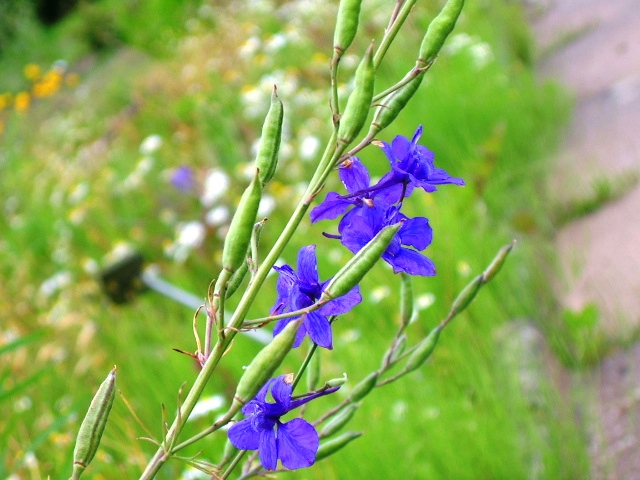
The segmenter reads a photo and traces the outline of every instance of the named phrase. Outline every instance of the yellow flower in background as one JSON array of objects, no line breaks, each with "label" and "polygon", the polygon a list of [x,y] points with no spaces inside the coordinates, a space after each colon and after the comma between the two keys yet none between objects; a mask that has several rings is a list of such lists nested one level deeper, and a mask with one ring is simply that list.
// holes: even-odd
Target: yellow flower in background
[{"label": "yellow flower in background", "polygon": [[14,102],[14,106],[15,110],[19,113],[23,113],[29,108],[31,101],[31,97],[29,93],[23,91],[16,94]]},{"label": "yellow flower in background", "polygon": [[1,119],[0,122],[0,135],[4,132],[5,128],[5,125],[3,121]]},{"label": "yellow flower in background", "polygon": [[47,97],[54,95],[59,90],[63,77],[61,73],[56,70],[49,70],[44,76],[41,81],[40,81],[33,86],[33,93],[34,97],[40,98]]},{"label": "yellow flower in background", "polygon": [[40,66],[36,64],[30,63],[25,66],[23,70],[24,76],[28,79],[35,82],[36,81],[41,77],[41,70]]}]

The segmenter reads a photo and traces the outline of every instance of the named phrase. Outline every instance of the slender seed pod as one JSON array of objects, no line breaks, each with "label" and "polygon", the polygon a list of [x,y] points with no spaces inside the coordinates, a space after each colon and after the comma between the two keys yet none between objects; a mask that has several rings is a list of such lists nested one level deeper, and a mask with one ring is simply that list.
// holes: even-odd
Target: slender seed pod
[{"label": "slender seed pod", "polygon": [[245,260],[258,210],[262,191],[259,176],[259,171],[256,170],[253,180],[243,193],[235,214],[232,219],[224,244],[222,256],[222,265],[225,270],[231,273],[235,272],[242,264]]},{"label": "slender seed pod", "polygon": [[266,117],[262,128],[262,132],[255,163],[260,172],[260,181],[263,186],[272,179],[277,167],[279,151],[282,133],[282,127],[284,112],[283,105],[277,95],[277,88],[274,84],[270,107]]},{"label": "slender seed pod", "polygon": [[399,223],[385,227],[350,260],[332,279],[324,290],[319,302],[325,302],[339,297],[346,294],[359,283],[364,276],[375,264],[384,252],[403,223]]},{"label": "slender seed pod", "polygon": [[365,397],[375,386],[379,377],[379,373],[377,371],[371,373],[364,379],[359,382],[351,391],[349,395],[348,400],[351,404],[359,401]]},{"label": "slender seed pod", "polygon": [[458,295],[452,304],[451,308],[447,317],[450,319],[456,316],[467,308],[467,307],[475,297],[484,283],[482,275],[479,275],[472,280]]},{"label": "slender seed pod", "polygon": [[321,438],[329,437],[330,436],[337,432],[347,424],[351,419],[360,406],[357,402],[356,404],[349,404],[333,416],[331,418],[322,429],[319,434]]},{"label": "slender seed pod", "polygon": [[430,24],[420,47],[418,63],[424,66],[428,65],[434,61],[446,39],[453,29],[464,5],[464,0],[448,0],[440,12]]},{"label": "slender seed pod", "polygon": [[102,437],[115,396],[116,368],[114,367],[106,378],[102,383],[92,400],[86,415],[81,425],[77,436],[73,459],[73,472],[70,480],[78,480],[95,455]]},{"label": "slender seed pod", "polygon": [[337,55],[341,56],[352,43],[355,37],[358,28],[360,12],[362,0],[341,0],[339,4],[333,45]]},{"label": "slender seed pod", "polygon": [[241,284],[248,271],[248,264],[246,260],[248,256],[248,250],[245,256],[245,260],[231,276],[228,282],[225,294],[225,298],[228,299],[235,293]]},{"label": "slender seed pod", "polygon": [[366,121],[372,101],[374,91],[375,71],[373,63],[373,42],[366,53],[355,72],[355,87],[347,102],[344,112],[340,120],[338,131],[338,141],[346,145],[350,144],[360,132]]},{"label": "slender seed pod", "polygon": [[422,70],[409,82],[387,96],[383,100],[379,105],[377,109],[369,131],[369,135],[374,136],[393,122],[408,103],[418,89],[427,70]]},{"label": "slender seed pod", "polygon": [[335,453],[344,447],[349,443],[362,435],[364,433],[360,432],[348,431],[339,436],[332,440],[322,443],[319,447],[315,460],[316,462],[321,460]]},{"label": "slender seed pod", "polygon": [[242,406],[255,397],[258,392],[272,376],[294,344],[296,334],[303,320],[302,318],[292,321],[266,346],[256,355],[250,364],[246,369],[239,382],[235,393],[233,402],[228,414],[239,410]]},{"label": "slender seed pod", "polygon": [[393,365],[406,349],[407,343],[407,336],[404,334],[402,334],[395,343],[388,349],[383,358],[383,367],[389,366]]},{"label": "slender seed pod", "polygon": [[412,277],[405,273],[401,273],[400,305],[401,315],[401,324],[403,328],[407,326],[412,321],[415,314],[416,314],[414,301]]},{"label": "slender seed pod", "polygon": [[316,390],[319,382],[320,376],[321,362],[320,355],[316,354],[311,358],[311,360],[306,371],[306,383],[308,391],[312,391]]},{"label": "slender seed pod", "polygon": [[228,438],[227,439],[224,447],[222,459],[217,466],[221,468],[228,464],[235,457],[240,450],[232,444]]},{"label": "slender seed pod", "polygon": [[491,263],[485,270],[482,275],[483,276],[484,284],[488,282],[497,274],[504,264],[507,257],[515,245],[515,240],[509,244],[504,246],[500,249],[498,253]]},{"label": "slender seed pod", "polygon": [[441,326],[437,326],[420,342],[407,361],[403,369],[402,374],[408,373],[417,369],[424,364],[434,351],[437,344],[442,327]]}]

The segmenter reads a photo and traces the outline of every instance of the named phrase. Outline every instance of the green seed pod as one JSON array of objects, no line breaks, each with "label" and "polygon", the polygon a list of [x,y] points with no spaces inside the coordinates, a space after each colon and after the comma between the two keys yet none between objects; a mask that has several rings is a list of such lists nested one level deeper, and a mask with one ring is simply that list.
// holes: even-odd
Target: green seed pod
[{"label": "green seed pod", "polygon": [[402,327],[406,327],[413,319],[414,315],[416,314],[415,309],[413,290],[412,277],[405,273],[401,273],[401,280],[400,302],[401,318],[401,323]]},{"label": "green seed pod", "polygon": [[260,179],[262,186],[271,180],[276,170],[282,133],[282,127],[284,111],[282,103],[277,95],[277,88],[274,84],[273,92],[271,98],[271,104],[262,128],[262,132],[255,163],[260,172]]},{"label": "green seed pod", "polygon": [[383,358],[383,365],[393,365],[406,349],[407,341],[407,336],[403,333],[399,338],[397,342],[386,352]]},{"label": "green seed pod", "polygon": [[331,418],[326,424],[320,432],[320,438],[328,437],[337,432],[347,424],[351,419],[360,406],[360,404],[349,404],[333,416]]},{"label": "green seed pod", "polygon": [[357,384],[352,390],[349,395],[348,399],[350,403],[354,403],[359,401],[365,397],[375,386],[379,377],[379,372],[373,372],[364,379]]},{"label": "green seed pod", "polygon": [[467,307],[475,297],[484,283],[482,275],[479,275],[467,285],[465,287],[458,295],[454,301],[447,317],[450,319],[456,316],[467,308]]},{"label": "green seed pod", "polygon": [[362,0],[341,0],[338,9],[336,26],[334,34],[334,49],[337,55],[341,56],[351,44],[355,37],[358,28],[360,12]]},{"label": "green seed pod", "polygon": [[225,298],[228,299],[235,293],[241,284],[248,271],[248,264],[246,260],[248,256],[248,250],[245,256],[245,260],[231,276],[228,282],[225,294]]},{"label": "green seed pod", "polygon": [[346,294],[359,283],[364,276],[375,264],[384,252],[403,223],[399,223],[385,227],[368,243],[334,276],[325,289],[319,302],[325,302],[339,297]]},{"label": "green seed pod", "polygon": [[485,283],[489,282],[499,271],[502,267],[508,255],[511,251],[515,245],[515,241],[514,241],[508,245],[503,246],[498,253],[491,263],[485,270],[482,275]]},{"label": "green seed pod", "polygon": [[235,457],[240,450],[234,446],[227,437],[223,452],[223,456],[222,459],[218,465],[219,468],[221,468],[228,464]]},{"label": "green seed pod", "polygon": [[417,347],[410,356],[402,372],[402,375],[408,373],[422,366],[427,359],[431,356],[437,344],[442,327],[438,326],[431,331],[418,345]]},{"label": "green seed pod", "polygon": [[318,385],[320,377],[321,361],[320,356],[317,351],[312,357],[306,371],[306,383],[308,391],[315,391]]},{"label": "green seed pod", "polygon": [[277,335],[274,339],[257,354],[246,369],[239,382],[236,390],[230,412],[239,410],[242,406],[255,397],[258,392],[272,376],[292,347],[298,330],[304,319],[301,318],[290,322],[281,333]]},{"label": "green seed pod", "polygon": [[349,443],[362,435],[362,432],[348,431],[332,440],[322,443],[319,447],[315,460],[319,461],[335,453],[341,449]]},{"label": "green seed pod", "polygon": [[116,368],[114,367],[106,378],[102,383],[92,400],[86,415],[81,425],[77,436],[73,459],[73,471],[71,480],[75,480],[79,479],[82,473],[94,457],[100,443],[115,396]]},{"label": "green seed pod", "polygon": [[340,120],[338,131],[338,141],[346,145],[350,144],[360,132],[366,121],[372,101],[374,91],[375,71],[373,63],[373,42],[355,72],[355,89],[349,97],[343,114]]},{"label": "green seed pod", "polygon": [[344,385],[348,380],[346,373],[343,373],[343,376],[341,377],[331,379],[325,382],[325,384],[323,388],[327,389],[336,387]]},{"label": "green seed pod", "polygon": [[464,0],[448,0],[442,10],[430,24],[420,47],[418,63],[423,66],[428,65],[434,61],[446,39],[453,29],[464,5]]},{"label": "green seed pod", "polygon": [[222,256],[222,267],[228,272],[233,273],[245,262],[247,250],[250,242],[261,198],[261,185],[259,177],[259,172],[257,169],[253,179],[243,194],[235,214],[232,219],[224,244]]},{"label": "green seed pod", "polygon": [[383,100],[379,105],[377,109],[368,134],[374,136],[393,122],[399,114],[405,107],[418,89],[427,70],[422,70],[412,80],[387,96]]}]

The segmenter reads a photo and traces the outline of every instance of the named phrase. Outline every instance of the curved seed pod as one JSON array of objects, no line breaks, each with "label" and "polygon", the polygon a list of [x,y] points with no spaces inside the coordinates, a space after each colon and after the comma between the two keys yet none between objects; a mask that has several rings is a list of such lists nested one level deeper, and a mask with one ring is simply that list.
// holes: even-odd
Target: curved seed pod
[{"label": "curved seed pod", "polygon": [[339,4],[333,45],[337,55],[341,56],[351,44],[355,37],[358,28],[360,12],[362,0],[341,0]]},{"label": "curved seed pod", "polygon": [[464,5],[464,0],[448,0],[442,10],[430,24],[420,47],[418,63],[424,66],[428,65],[434,61],[445,41],[447,37],[453,29]]},{"label": "curved seed pod", "polygon": [[298,330],[304,318],[297,319],[299,320],[292,321],[266,346],[256,355],[250,364],[246,369],[239,382],[235,393],[232,405],[228,413],[239,410],[242,406],[255,397],[258,392],[272,376],[292,347]]},{"label": "curved seed pod", "polygon": [[92,400],[86,415],[81,425],[77,436],[73,459],[73,472],[71,480],[77,480],[94,457],[102,437],[115,396],[116,368],[114,367],[106,378],[102,383]]},{"label": "curved seed pod", "polygon": [[281,141],[283,117],[284,113],[283,105],[277,95],[277,88],[274,84],[270,107],[264,122],[260,141],[255,163],[260,172],[260,179],[262,186],[272,179],[277,167],[279,151]]},{"label": "curved seed pod", "polygon": [[338,431],[348,423],[360,406],[360,404],[349,404],[336,414],[328,421],[319,434],[321,438],[329,437]]},{"label": "curved seed pod", "polygon": [[[225,298],[228,299],[235,293],[241,284],[248,271],[248,262],[245,260],[231,276],[228,282],[225,294]],[[245,259],[249,256],[249,252],[247,250],[246,254]]]},{"label": "curved seed pod", "polygon": [[485,283],[489,282],[499,271],[502,267],[508,255],[511,251],[515,245],[515,239],[512,243],[506,245],[501,248],[496,256],[482,274],[484,282]]},{"label": "curved seed pod", "polygon": [[315,460],[319,461],[331,455],[341,449],[349,443],[362,435],[364,433],[360,432],[348,431],[339,436],[332,440],[322,443],[319,447]]},{"label": "curved seed pod", "polygon": [[226,235],[222,256],[222,265],[224,270],[231,273],[235,272],[245,261],[261,197],[262,190],[259,175],[257,168],[254,177],[252,181],[243,194],[240,201],[235,214],[232,219],[227,236]]},{"label": "curved seed pod", "polygon": [[379,105],[377,109],[369,131],[369,135],[374,136],[392,123],[408,103],[419,87],[427,70],[422,70],[409,82],[387,96],[383,100]]},{"label": "curved seed pod", "polygon": [[319,302],[326,302],[346,294],[359,283],[364,276],[375,264],[384,252],[403,223],[402,222],[385,227],[350,260],[331,280],[323,292]]},{"label": "curved seed pod", "polygon": [[373,63],[373,42],[366,53],[355,72],[355,87],[347,102],[344,112],[340,120],[338,131],[338,141],[346,145],[350,144],[360,132],[366,121],[372,101],[374,89],[375,71]]},{"label": "curved seed pod", "polygon": [[434,351],[437,344],[442,327],[441,326],[437,326],[419,343],[417,347],[410,356],[401,374],[405,374],[417,369],[424,364]]},{"label": "curved seed pod", "polygon": [[483,276],[479,275],[472,280],[458,295],[452,304],[451,308],[447,317],[449,319],[453,318],[467,308],[467,307],[475,297],[483,284]]},{"label": "curved seed pod", "polygon": [[416,314],[414,301],[412,277],[405,273],[401,273],[401,288],[400,295],[401,323],[402,327],[406,327],[413,319],[414,315]]},{"label": "curved seed pod", "polygon": [[367,395],[375,386],[379,377],[379,372],[373,372],[364,379],[359,382],[351,391],[349,395],[348,399],[350,403],[354,403],[359,401]]}]

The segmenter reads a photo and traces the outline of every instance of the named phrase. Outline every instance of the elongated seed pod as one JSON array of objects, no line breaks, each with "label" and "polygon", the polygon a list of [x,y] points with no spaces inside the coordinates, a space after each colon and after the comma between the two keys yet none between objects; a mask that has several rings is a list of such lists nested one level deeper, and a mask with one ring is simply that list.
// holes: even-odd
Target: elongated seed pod
[{"label": "elongated seed pod", "polygon": [[291,349],[295,340],[296,334],[303,320],[301,317],[299,320],[292,321],[266,346],[256,355],[243,374],[238,384],[230,411],[239,410],[242,406],[255,397],[258,392],[271,377],[275,371],[280,365],[287,354]]},{"label": "elongated seed pod", "polygon": [[350,403],[354,403],[359,401],[365,397],[375,386],[379,377],[379,372],[373,372],[364,379],[359,382],[351,391],[348,398]]},{"label": "elongated seed pod", "polygon": [[316,353],[311,359],[307,368],[306,373],[306,385],[308,391],[314,391],[317,387],[320,379],[321,361],[320,355]]},{"label": "elongated seed pod", "polygon": [[434,351],[437,344],[442,327],[441,326],[437,326],[419,343],[417,347],[409,357],[403,369],[402,374],[405,374],[415,370],[424,364]]},{"label": "elongated seed pod", "polygon": [[319,435],[322,438],[329,437],[344,427],[351,419],[360,406],[360,404],[349,404],[333,416],[329,420],[322,429]]},{"label": "elongated seed pod", "polygon": [[447,37],[451,32],[455,26],[464,4],[464,0],[448,0],[440,12],[430,24],[420,47],[418,63],[425,66],[433,62],[443,45]]},{"label": "elongated seed pod", "polygon": [[335,453],[344,447],[349,443],[359,437],[363,434],[362,432],[348,431],[335,438],[335,439],[324,442],[320,445],[317,453],[314,461],[319,461]]},{"label": "elongated seed pod", "polygon": [[355,72],[355,87],[347,102],[344,113],[340,119],[338,131],[338,141],[346,145],[350,144],[357,136],[366,122],[373,96],[374,89],[375,73],[373,62],[373,42],[366,53]]},{"label": "elongated seed pod", "polygon": [[412,277],[405,273],[401,273],[400,305],[401,315],[401,324],[404,328],[412,321],[415,314],[415,305],[414,301]]},{"label": "elongated seed pod", "polygon": [[390,125],[396,119],[399,114],[405,107],[418,89],[427,70],[421,71],[410,81],[397,90],[385,97],[378,107],[370,127],[369,134],[374,135]]},{"label": "elongated seed pod", "polygon": [[403,223],[399,223],[385,227],[368,243],[334,276],[325,289],[319,302],[328,301],[339,297],[347,293],[360,282],[364,276],[375,264],[384,252]]},{"label": "elongated seed pod", "polygon": [[94,457],[102,437],[115,396],[116,368],[114,367],[106,378],[102,383],[92,400],[86,415],[81,424],[76,440],[73,459],[73,472],[71,480],[77,480]]},{"label": "elongated seed pod", "polygon": [[484,283],[488,282],[497,274],[504,264],[508,255],[511,251],[515,245],[515,240],[509,244],[502,247],[497,254],[488,267],[484,271],[482,275]]},{"label": "elongated seed pod", "polygon": [[260,172],[260,181],[263,186],[272,179],[275,173],[278,161],[279,150],[281,141],[284,110],[283,105],[277,95],[277,88],[274,84],[270,107],[264,122],[260,141],[255,163]]},{"label": "elongated seed pod", "polygon": [[462,291],[458,295],[452,304],[451,308],[447,317],[450,319],[456,316],[467,308],[467,307],[475,297],[483,284],[483,276],[479,275],[466,285]]},{"label": "elongated seed pod", "polygon": [[352,43],[355,37],[358,27],[362,0],[341,0],[339,4],[333,45],[336,53],[341,56]]},{"label": "elongated seed pod", "polygon": [[261,198],[262,188],[257,168],[254,177],[252,181],[245,191],[242,196],[235,214],[232,219],[224,244],[222,258],[222,265],[225,270],[231,273],[235,272],[242,264],[245,260],[258,210]]}]

